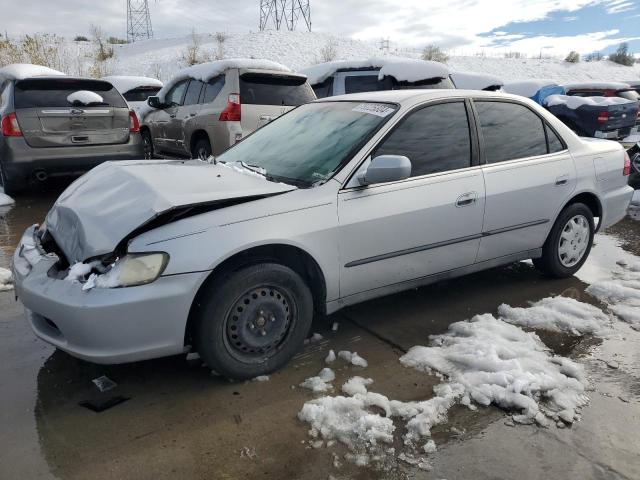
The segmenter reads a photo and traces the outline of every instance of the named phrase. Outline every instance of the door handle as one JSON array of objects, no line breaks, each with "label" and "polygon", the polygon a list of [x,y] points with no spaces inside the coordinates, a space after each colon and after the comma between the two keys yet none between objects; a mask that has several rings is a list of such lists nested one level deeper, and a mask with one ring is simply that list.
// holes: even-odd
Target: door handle
[{"label": "door handle", "polygon": [[472,205],[476,202],[477,198],[477,193],[475,192],[470,192],[462,195],[457,198],[456,203],[456,207],[464,207]]},{"label": "door handle", "polygon": [[555,184],[557,186],[564,186],[568,184],[569,180],[568,175],[562,175],[557,178]]},{"label": "door handle", "polygon": [[169,114],[170,118],[174,118],[177,116],[174,114],[170,114],[170,116]]}]

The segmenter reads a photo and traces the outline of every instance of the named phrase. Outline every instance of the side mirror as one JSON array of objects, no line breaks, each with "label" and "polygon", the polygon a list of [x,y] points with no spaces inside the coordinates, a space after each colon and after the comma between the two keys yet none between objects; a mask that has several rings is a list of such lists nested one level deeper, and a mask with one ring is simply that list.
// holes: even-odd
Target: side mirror
[{"label": "side mirror", "polygon": [[162,109],[164,106],[159,97],[157,96],[149,96],[147,100],[147,104],[153,108],[158,109]]},{"label": "side mirror", "polygon": [[366,171],[359,174],[357,178],[358,182],[362,186],[403,180],[409,178],[411,174],[412,168],[411,162],[408,157],[397,155],[383,155],[373,158]]}]

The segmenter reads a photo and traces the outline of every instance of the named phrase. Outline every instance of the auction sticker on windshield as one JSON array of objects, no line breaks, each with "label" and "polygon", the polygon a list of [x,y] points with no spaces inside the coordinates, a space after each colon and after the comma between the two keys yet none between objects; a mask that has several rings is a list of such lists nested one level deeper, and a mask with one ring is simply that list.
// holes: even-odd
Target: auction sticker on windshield
[{"label": "auction sticker on windshield", "polygon": [[396,109],[386,104],[372,103],[362,103],[354,108],[353,111],[356,112],[366,113],[374,115],[381,117],[385,117],[389,115],[395,111]]}]

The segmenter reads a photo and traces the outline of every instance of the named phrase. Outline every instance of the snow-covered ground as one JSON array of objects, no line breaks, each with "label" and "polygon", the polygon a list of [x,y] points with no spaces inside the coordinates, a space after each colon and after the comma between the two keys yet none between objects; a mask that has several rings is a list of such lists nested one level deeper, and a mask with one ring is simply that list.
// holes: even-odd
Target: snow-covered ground
[{"label": "snow-covered ground", "polygon": [[[222,52],[223,58],[246,58],[265,59],[279,62],[295,70],[323,62],[323,52],[330,43],[336,52],[335,60],[364,59],[385,55],[375,44],[324,33],[308,32],[265,31],[245,33],[228,33],[221,49],[214,34],[202,34],[197,36],[199,43],[199,57],[202,61],[213,60]],[[544,78],[561,83],[591,81],[621,81],[640,78],[640,65],[625,67],[606,61],[571,64],[558,59],[510,59],[478,56],[466,57],[452,56],[448,62],[450,69],[495,75],[506,82],[529,79]],[[108,75],[139,75],[157,78],[165,82],[181,69],[187,66],[184,57],[193,40],[191,35],[176,38],[147,40],[132,44],[114,45],[116,58],[107,62]],[[75,60],[71,62],[78,71],[68,72],[74,74],[87,74],[93,61],[91,57],[95,47],[87,42],[69,42],[65,45],[66,55]],[[419,51],[392,51],[388,55],[419,58]]]}]

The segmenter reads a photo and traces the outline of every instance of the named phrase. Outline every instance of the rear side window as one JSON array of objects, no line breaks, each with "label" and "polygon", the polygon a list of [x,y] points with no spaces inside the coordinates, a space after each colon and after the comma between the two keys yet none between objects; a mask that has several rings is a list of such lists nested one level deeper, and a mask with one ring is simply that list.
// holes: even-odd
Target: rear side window
[{"label": "rear side window", "polygon": [[472,155],[470,132],[467,111],[463,102],[453,102],[429,106],[409,114],[395,130],[383,142],[375,151],[374,157],[387,154],[408,156],[412,164],[412,177],[470,167]]},{"label": "rear side window", "polygon": [[180,82],[173,86],[165,96],[165,103],[168,105],[182,105],[185,92],[189,82],[188,79]]},{"label": "rear side window", "polygon": [[623,98],[634,101],[640,101],[640,95],[634,90],[627,90],[623,91],[619,91],[617,96]]},{"label": "rear side window", "polygon": [[547,154],[547,144],[544,126],[542,119],[526,107],[515,103],[488,101],[475,101],[484,144],[485,159],[489,164]]},{"label": "rear side window", "polygon": [[312,86],[315,94],[318,99],[327,97],[332,96],[333,92],[333,77],[330,77],[321,83]]},{"label": "rear side window", "polygon": [[126,100],[132,102],[142,102],[146,101],[149,96],[154,96],[159,92],[160,88],[158,87],[141,87],[130,90],[123,95]]},{"label": "rear side window", "polygon": [[193,105],[198,104],[199,99],[202,88],[204,84],[200,81],[196,80],[191,80],[186,91],[186,92],[183,104],[186,105]]},{"label": "rear side window", "polygon": [[245,104],[294,106],[298,106],[315,100],[315,96],[312,89],[304,77],[280,75],[274,75],[251,73],[246,73],[240,76],[240,92],[241,102]]},{"label": "rear side window", "polygon": [[423,80],[415,82],[397,82],[393,88],[396,89],[454,89],[455,87],[452,81],[448,78],[435,78],[431,79]]},{"label": "rear side window", "polygon": [[555,153],[560,152],[566,149],[565,145],[555,132],[549,126],[545,124],[546,132],[547,132],[548,150],[549,153]]},{"label": "rear side window", "polygon": [[203,92],[203,96],[202,103],[212,103],[225,85],[225,75],[221,75],[212,79],[207,83]]},{"label": "rear side window", "polygon": [[109,83],[104,81],[64,78],[57,79],[45,78],[18,81],[15,85],[14,100],[16,108],[70,107],[71,105],[67,100],[68,96],[75,92],[82,91],[89,91],[94,92],[102,97],[103,101],[100,105],[95,104],[91,106],[108,106],[122,108],[127,108],[126,102],[117,90]]},{"label": "rear side window", "polygon": [[357,76],[351,75],[345,77],[345,93],[354,93],[391,90],[393,87],[393,83],[391,77],[385,77],[381,80],[378,79],[378,74],[366,75]]}]

